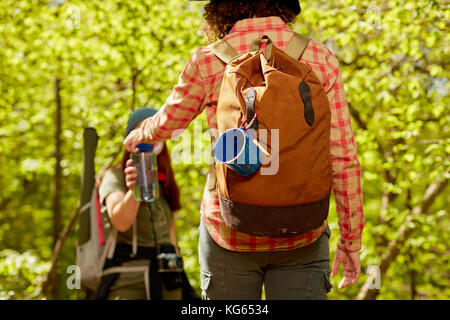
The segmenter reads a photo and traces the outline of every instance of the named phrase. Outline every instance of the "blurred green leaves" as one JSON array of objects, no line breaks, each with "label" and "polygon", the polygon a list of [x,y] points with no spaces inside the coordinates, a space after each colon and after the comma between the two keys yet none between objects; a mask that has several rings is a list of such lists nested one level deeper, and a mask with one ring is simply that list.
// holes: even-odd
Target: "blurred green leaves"
[{"label": "blurred green leaves", "polygon": [[[95,127],[100,137],[96,160],[97,171],[117,153],[122,141],[127,119],[132,109],[145,105],[159,108],[170,93],[190,55],[196,47],[207,44],[200,32],[202,26],[201,3],[175,0],[145,0],[141,1],[95,0],[90,1],[4,0],[0,2],[0,251],[0,299],[40,298],[39,283],[51,256],[52,224],[50,189],[54,165],[53,120],[55,107],[54,79],[60,77],[63,109],[63,177],[62,204],[65,222],[76,207],[80,193],[81,154],[83,127]],[[450,62],[448,24],[450,12],[446,1],[354,0],[317,1],[305,0],[294,29],[326,44],[339,60],[348,100],[362,170],[366,227],[363,237],[362,276],[358,284],[341,291],[333,289],[330,299],[354,299],[367,277],[364,273],[367,266],[378,264],[389,240],[393,239],[412,207],[419,204],[427,187],[449,167],[450,142],[448,105]],[[411,276],[415,277],[417,299],[449,298],[449,192],[442,192],[427,214],[414,219],[414,232],[382,281],[379,299],[408,299],[412,297]],[[174,164],[177,180],[181,190],[183,209],[178,212],[178,236],[188,275],[194,288],[199,288],[199,269],[197,255],[197,244],[200,202],[208,167],[204,164]],[[64,270],[75,261],[75,231],[66,241],[60,265],[61,281],[65,282]],[[338,233],[337,216],[332,202],[329,218],[333,234],[330,245],[333,260]],[[64,290],[63,297],[72,299],[83,298],[82,292]],[[389,196],[389,202],[382,220],[380,213],[382,196]],[[207,130],[206,117],[202,113],[203,129]],[[168,148],[174,148],[179,142],[169,141]],[[335,289],[341,279],[332,279]],[[193,138],[192,124],[188,129]]]},{"label": "blurred green leaves", "polygon": [[41,260],[29,250],[21,254],[16,251],[6,249],[1,251],[0,252],[0,300],[19,299],[24,299],[28,300],[33,299],[37,299],[40,297],[41,289],[41,284],[46,273],[50,267],[50,263]]}]

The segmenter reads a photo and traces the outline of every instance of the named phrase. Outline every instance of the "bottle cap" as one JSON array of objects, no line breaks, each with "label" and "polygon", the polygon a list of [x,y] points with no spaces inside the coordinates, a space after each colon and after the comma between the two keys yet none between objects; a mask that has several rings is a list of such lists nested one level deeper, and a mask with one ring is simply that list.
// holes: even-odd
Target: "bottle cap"
[{"label": "bottle cap", "polygon": [[141,152],[149,152],[153,151],[152,144],[148,143],[142,143],[136,146],[140,151]]}]

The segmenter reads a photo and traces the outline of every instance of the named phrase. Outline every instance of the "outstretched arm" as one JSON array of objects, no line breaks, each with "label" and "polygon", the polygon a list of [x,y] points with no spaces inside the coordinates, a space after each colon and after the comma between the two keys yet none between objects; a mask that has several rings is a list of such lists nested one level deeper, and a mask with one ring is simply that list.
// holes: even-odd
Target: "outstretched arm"
[{"label": "outstretched arm", "polygon": [[332,277],[337,274],[341,263],[344,267],[344,277],[338,288],[343,288],[350,284],[356,283],[360,274],[360,264],[359,251],[361,247],[361,240],[364,223],[364,217],[362,203],[362,194],[360,165],[357,154],[346,97],[337,59],[329,51],[328,62],[331,72],[329,77],[330,81],[330,86],[328,90],[328,97],[330,102],[331,116],[331,139],[330,137],[333,177],[333,188],[338,216],[338,222],[340,229],[340,236],[338,240],[336,256],[333,265]]},{"label": "outstretched arm", "polygon": [[137,151],[136,147],[139,143],[146,142],[155,143],[153,142],[170,139],[175,131],[185,129],[193,119],[203,111],[204,107],[203,103],[205,94],[205,85],[202,77],[200,73],[199,64],[200,63],[198,56],[200,49],[196,49],[179,78],[178,82],[174,87],[171,94],[162,107],[154,116],[144,120],[140,128],[130,132],[124,142],[125,147],[129,152],[133,152]]}]

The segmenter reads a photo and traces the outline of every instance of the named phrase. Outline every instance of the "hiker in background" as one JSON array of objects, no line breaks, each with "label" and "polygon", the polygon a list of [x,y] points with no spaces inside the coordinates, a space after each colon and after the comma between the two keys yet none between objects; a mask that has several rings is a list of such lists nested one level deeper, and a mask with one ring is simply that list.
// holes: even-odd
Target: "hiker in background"
[{"label": "hiker in background", "polygon": [[[264,184],[254,185],[264,192],[264,201],[274,203],[283,197],[270,196],[270,192],[276,193],[282,187],[291,192],[302,195],[303,181],[312,195],[315,191],[314,186],[327,189],[328,195],[317,210],[302,210],[298,205],[299,218],[292,224],[300,226],[305,215],[314,222],[314,227],[286,236],[259,236],[255,226],[268,229],[272,226],[263,218],[250,220],[243,211],[241,217],[233,216],[239,206],[252,208],[253,197],[237,203],[226,199],[225,189],[257,179],[263,179],[258,171],[245,179],[220,163],[208,175],[201,206],[201,218],[199,241],[199,253],[202,295],[206,299],[261,299],[263,284],[267,299],[325,299],[332,287],[330,280],[329,238],[331,234],[327,221],[330,191],[333,186],[340,231],[332,273],[336,275],[342,263],[344,268],[344,276],[339,289],[355,283],[361,274],[359,253],[364,222],[359,163],[343,84],[337,59],[325,45],[313,39],[304,42],[290,47],[284,56],[275,47],[284,50],[298,38],[286,24],[293,22],[301,10],[298,0],[225,1],[211,0],[205,6],[204,14],[209,30],[224,41],[195,49],[171,94],[157,114],[144,121],[140,128],[131,132],[124,143],[127,150],[133,151],[140,142],[154,142],[169,139],[175,130],[185,128],[205,109],[210,129],[219,129],[221,133],[229,126],[239,127],[242,121],[251,127],[259,122],[260,126],[279,119],[290,127],[280,127],[280,146],[284,143],[282,134],[299,135],[293,144],[280,149],[280,159],[289,152],[306,157],[317,154],[316,162],[294,162],[305,164],[303,174],[288,174],[288,167],[280,167],[278,175],[267,178],[276,180],[282,173],[289,177],[279,182],[288,185]],[[264,34],[270,39],[279,60],[252,59],[253,66],[236,70],[246,57],[232,61],[234,54],[243,55],[250,51],[256,39],[259,50]],[[299,148],[297,144],[306,141],[301,135],[310,130],[317,133],[308,149]],[[272,85],[278,88],[274,95],[267,92],[267,99],[258,99],[258,95]],[[275,74],[287,84],[279,83],[264,80],[268,73]],[[282,75],[295,69],[302,76],[296,85],[293,77]],[[235,223],[243,230],[239,222],[245,218],[248,233],[229,226]],[[247,96],[240,90],[254,86],[257,95]],[[270,209],[261,207],[278,223],[284,216],[271,214]],[[260,210],[247,210],[248,216],[259,216]],[[294,61],[287,56],[288,51],[298,53]],[[224,74],[225,69],[234,67],[236,71]],[[288,232],[291,226],[287,224],[280,232]],[[266,64],[263,74],[257,63]],[[226,220],[225,210],[229,211],[232,219]],[[283,210],[283,206],[273,206],[273,210]],[[285,60],[284,69],[276,64]],[[241,188],[242,192],[253,192],[247,188]],[[316,170],[317,176],[311,173],[310,168]],[[293,104],[279,103],[290,100]],[[222,168],[229,176],[223,176]],[[264,46],[270,47],[267,39]],[[292,87],[292,93],[285,92]],[[305,176],[311,177],[304,181]]]},{"label": "hiker in background", "polygon": [[[178,252],[175,224],[176,216],[175,211],[180,209],[179,190],[175,181],[169,154],[164,143],[160,142],[153,145],[153,150],[157,155],[158,179],[160,183],[161,197],[152,203],[137,202],[134,197],[132,189],[136,182],[137,173],[129,152],[125,151],[120,163],[108,169],[100,179],[99,190],[100,203],[107,210],[104,214],[104,225],[108,225],[117,230],[117,239],[113,258],[106,260],[104,269],[119,267],[123,269],[116,273],[104,275],[97,293],[97,299],[154,299],[175,300],[182,299],[182,280],[188,280],[177,273],[158,273],[158,262],[156,257],[162,245],[171,252]],[[141,108],[134,111],[129,119],[125,137],[132,129],[139,128],[143,120],[155,114],[157,110],[150,108]],[[135,241],[136,249],[133,253],[133,241]]]}]

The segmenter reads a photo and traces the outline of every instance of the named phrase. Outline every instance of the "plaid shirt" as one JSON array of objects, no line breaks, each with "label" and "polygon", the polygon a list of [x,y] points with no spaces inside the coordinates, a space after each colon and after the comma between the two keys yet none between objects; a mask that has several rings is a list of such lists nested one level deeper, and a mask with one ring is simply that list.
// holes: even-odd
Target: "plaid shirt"
[{"label": "plaid shirt", "polygon": [[[340,230],[339,248],[346,251],[358,251],[361,247],[361,238],[364,222],[360,176],[360,168],[346,99],[337,59],[325,45],[312,39],[300,60],[306,64],[314,71],[322,82],[329,99],[331,111],[331,145],[333,190],[335,198]],[[217,130],[216,112],[218,99],[225,66],[211,51],[208,47],[200,47],[195,50],[164,105],[156,115],[144,121],[141,129],[145,139],[152,141],[170,139],[176,129],[185,129],[201,112],[205,111],[209,127]],[[204,223],[215,242],[228,250],[247,252],[281,250],[290,250],[310,244],[320,237],[326,227],[326,220],[322,226],[307,233],[295,237],[279,238],[256,237],[228,228],[221,217],[217,191],[208,191],[208,180],[204,190],[201,208]],[[241,20],[236,23],[230,32],[224,39],[240,54],[248,52],[252,41],[259,36],[268,35],[275,45],[281,49],[285,48],[293,33],[279,17],[266,17]]]}]

